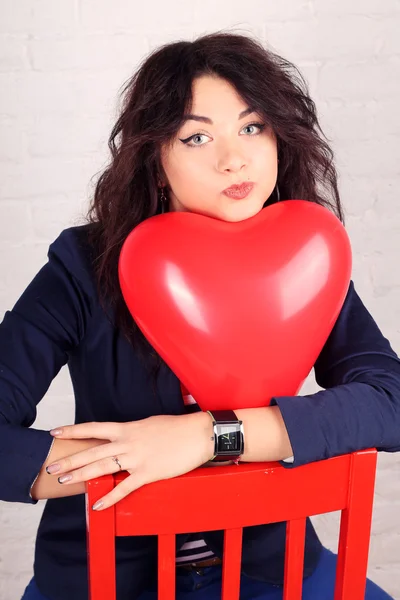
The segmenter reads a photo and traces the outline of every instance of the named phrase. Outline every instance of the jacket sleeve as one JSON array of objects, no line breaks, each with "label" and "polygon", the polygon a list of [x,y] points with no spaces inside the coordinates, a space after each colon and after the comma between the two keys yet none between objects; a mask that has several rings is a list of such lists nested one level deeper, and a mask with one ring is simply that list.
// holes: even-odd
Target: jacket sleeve
[{"label": "jacket sleeve", "polygon": [[357,294],[351,281],[347,296],[336,323],[315,364],[315,377],[319,387],[326,388],[311,395],[273,398],[270,404],[279,406],[285,423],[294,453],[294,463],[280,462],[284,467],[291,468],[312,462],[372,447],[389,452],[400,451],[400,361]]},{"label": "jacket sleeve", "polygon": [[65,264],[74,261],[73,253],[68,245],[69,230],[65,230],[49,248],[48,261],[37,274],[10,311],[6,312],[0,327],[0,500],[36,504],[37,500],[31,499],[30,490],[51,449],[53,439],[49,432],[30,428],[36,417],[36,407],[47,391],[53,379],[68,360],[69,354],[80,342],[84,334],[88,311],[88,299],[80,283]]}]

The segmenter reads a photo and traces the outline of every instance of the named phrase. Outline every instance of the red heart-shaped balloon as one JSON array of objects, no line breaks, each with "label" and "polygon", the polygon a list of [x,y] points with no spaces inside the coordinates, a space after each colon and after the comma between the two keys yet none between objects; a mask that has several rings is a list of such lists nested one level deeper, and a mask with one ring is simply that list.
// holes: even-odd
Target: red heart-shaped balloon
[{"label": "red heart-shaped balloon", "polygon": [[134,229],[124,243],[119,260],[119,275],[122,292],[130,312],[143,333],[204,410],[267,406],[272,396],[295,395],[312,368],[336,320],[345,299],[351,277],[351,247],[346,231],[337,217],[327,209],[305,200],[290,200],[271,205],[250,219],[232,223],[188,212],[172,212],[147,219]]}]

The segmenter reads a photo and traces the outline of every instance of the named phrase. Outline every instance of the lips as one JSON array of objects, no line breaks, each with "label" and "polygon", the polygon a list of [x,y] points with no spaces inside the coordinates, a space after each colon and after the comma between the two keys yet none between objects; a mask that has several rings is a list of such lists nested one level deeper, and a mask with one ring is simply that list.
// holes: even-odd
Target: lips
[{"label": "lips", "polygon": [[240,199],[246,197],[250,193],[254,186],[254,182],[246,182],[239,185],[233,185],[222,192],[229,197],[235,198],[239,198]]}]

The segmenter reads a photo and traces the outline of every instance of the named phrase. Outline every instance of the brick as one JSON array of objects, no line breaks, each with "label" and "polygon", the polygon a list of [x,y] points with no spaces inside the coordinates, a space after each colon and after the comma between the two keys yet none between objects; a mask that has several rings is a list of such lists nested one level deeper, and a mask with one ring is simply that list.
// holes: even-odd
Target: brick
[{"label": "brick", "polygon": [[0,117],[8,117],[16,114],[14,103],[16,98],[17,84],[17,78],[14,72],[0,73],[0,87],[1,91],[0,98]]},{"label": "brick", "polygon": [[396,135],[400,136],[400,119],[394,119],[397,109],[397,103],[393,99],[378,101],[375,99],[365,99],[365,101],[352,101],[334,100],[326,102],[321,100],[318,104],[317,108],[320,121],[323,125],[324,132],[333,140],[365,140],[390,135]]},{"label": "brick", "polygon": [[390,100],[400,95],[400,78],[396,76],[400,66],[400,57],[395,56],[385,59],[355,63],[351,57],[339,63],[328,61],[321,66],[318,90],[319,96],[326,101],[337,99],[345,102],[360,101],[365,102],[373,99],[380,102]]},{"label": "brick", "polygon": [[377,200],[376,195],[375,182],[368,179],[352,176],[341,177],[339,173],[339,191],[345,215],[345,226],[349,225],[349,221],[350,217],[355,217],[362,218],[365,214],[369,210],[376,204]]},{"label": "brick", "polygon": [[94,35],[86,35],[65,39],[43,38],[30,41],[28,46],[34,70],[57,71],[68,69],[84,70],[89,69],[111,69],[116,67],[120,68],[124,66],[128,67],[133,71],[137,60],[146,52],[146,39],[143,32],[138,32],[134,34]]},{"label": "brick", "polygon": [[[74,157],[92,153],[96,153],[99,158],[103,156],[105,161],[108,156],[107,142],[113,125],[109,116],[99,113],[92,116],[84,116],[77,112],[72,115],[59,115],[39,116],[32,119],[26,127],[27,147],[29,155],[33,157],[68,156]],[[53,136],[56,131],[58,136]]]},{"label": "brick", "polygon": [[353,0],[350,2],[341,2],[337,4],[332,3],[325,0],[312,0],[313,8],[314,6],[315,15],[318,19],[323,16],[328,15],[336,16],[340,12],[343,19],[350,15],[362,15],[375,16],[388,15],[395,17],[400,14],[400,5],[398,1],[382,2],[382,0]]},{"label": "brick", "polygon": [[17,202],[0,200],[0,242],[10,242],[14,244],[22,243],[32,236],[31,217],[29,204],[26,202]]},{"label": "brick", "polygon": [[367,140],[381,133],[379,126],[376,121],[377,105],[376,101],[372,100],[363,102],[345,102],[337,100],[319,102],[317,107],[320,123],[325,134],[331,139],[335,141],[336,139],[345,140]]},{"label": "brick", "polygon": [[16,246],[6,242],[0,242],[0,271],[2,280],[7,291],[7,302],[5,309],[11,308],[15,303],[24,290],[39,270],[47,261],[48,243],[28,243]]},{"label": "brick", "polygon": [[327,543],[329,539],[331,545],[333,541],[336,547],[331,550],[337,552],[337,543],[339,530],[340,518],[340,511],[335,511],[331,513],[322,514],[313,516],[311,519],[316,529],[318,534],[323,538],[323,543]]},{"label": "brick", "polygon": [[26,112],[33,115],[54,113],[71,112],[79,109],[79,96],[77,92],[76,80],[72,74],[67,76],[57,73],[51,75],[40,73],[29,72],[23,75],[16,73],[0,73],[0,87],[3,91],[0,95],[0,114],[18,116]]},{"label": "brick", "polygon": [[118,104],[119,95],[123,85],[133,74],[133,69],[116,67],[112,69],[107,69],[97,72],[84,71],[50,72],[28,72],[22,76],[18,73],[0,73],[0,88],[2,92],[0,96],[0,115],[17,116],[27,113],[34,116],[41,115],[57,115],[61,117],[66,114],[72,114],[79,113],[80,115],[93,114],[94,110],[108,114],[113,114]]},{"label": "brick", "polygon": [[[143,3],[140,7],[124,0],[114,0],[111,11],[107,0],[84,0],[80,5],[80,23],[84,30],[89,32],[116,33],[123,31],[147,32],[160,30],[165,33],[182,25],[186,25],[186,34],[189,38],[192,26],[196,18],[196,9],[195,4],[190,5],[184,0],[174,0],[173,5],[166,3],[158,3],[156,7],[151,3]],[[201,6],[205,9],[203,1]]]},{"label": "brick", "polygon": [[399,137],[395,135],[386,135],[367,140],[341,140],[336,143],[336,154],[338,167],[341,173],[348,174],[352,176],[387,177],[395,176],[400,174],[400,169],[399,158],[393,149],[398,141]]},{"label": "brick", "polygon": [[[62,423],[73,422],[74,416],[72,412],[74,405],[74,398],[73,389],[67,365],[64,365],[61,369],[57,377],[52,382],[46,394],[46,402],[38,405],[37,419],[40,424],[37,428],[48,428],[45,426],[49,425],[49,430],[53,427],[55,419],[52,410],[48,409],[54,409],[54,412],[59,420],[59,425]],[[63,414],[58,415],[57,411],[58,407]],[[46,406],[47,402],[50,406]]]},{"label": "brick", "polygon": [[38,410],[37,422],[35,422],[35,426],[39,429],[50,429],[65,424],[74,422],[75,416],[75,407],[73,391],[68,369],[64,367],[60,372],[59,376],[54,380],[46,396],[46,404],[39,405]]},{"label": "brick", "polygon": [[75,4],[75,0],[58,0],[55,2],[52,0],[26,0],[23,2],[15,2],[12,0],[3,0],[0,4],[0,32],[13,33],[36,33],[40,32],[47,33],[51,30],[52,34],[64,34],[68,31],[77,29],[77,22]]},{"label": "brick", "polygon": [[[400,542],[400,537],[399,533],[400,525],[399,519],[395,519],[394,511],[391,511],[392,523],[392,532],[386,532],[382,535],[376,534],[373,537],[373,541],[370,546],[369,560],[374,564],[377,564],[382,561],[382,556],[385,556],[385,566],[394,565],[398,565],[398,546]],[[397,514],[399,514],[400,510],[397,510]],[[398,505],[396,509],[400,508]]]},{"label": "brick", "polygon": [[380,99],[375,105],[375,126],[373,131],[379,132],[382,135],[400,135],[400,120],[397,116],[398,106],[398,100],[393,98],[388,99]]},{"label": "brick", "polygon": [[[262,23],[268,25],[271,21],[287,23],[291,21],[304,20],[309,20],[312,15],[312,8],[307,0],[297,0],[294,2],[291,0],[282,0],[279,3],[275,2],[261,3],[256,0],[252,0],[244,5],[240,0],[231,2],[229,8],[229,23],[227,21],[226,11],[216,10],[217,5],[211,0],[203,0],[192,3],[192,20],[199,25],[204,25],[210,31],[210,20],[213,24],[212,31],[216,31],[220,29],[228,30],[228,24],[233,24],[234,30],[240,33],[246,33],[251,35],[253,32],[253,24],[258,24]],[[164,13],[164,18],[168,18],[168,15]]]},{"label": "brick", "polygon": [[[311,3],[307,0],[298,0],[294,2],[291,0],[282,0],[280,3],[274,2],[265,3],[264,5],[256,0],[245,5],[245,9],[248,15],[251,10],[251,18],[256,22],[262,21],[268,24],[271,20],[288,22],[294,20],[309,20],[312,15],[312,8]],[[238,12],[244,10],[241,2],[233,3],[234,12],[233,16],[235,20],[235,8],[238,11],[237,18],[243,17],[243,12]],[[202,9],[203,2],[199,2],[198,5]],[[213,0],[209,0],[211,4]]]},{"label": "brick", "polygon": [[15,36],[0,34],[0,71],[3,72],[25,70],[29,68],[29,62],[26,49],[27,36],[22,35],[18,36]]},{"label": "brick", "polygon": [[383,452],[378,454],[378,467],[380,471],[384,470],[388,470],[398,472],[400,465],[400,453],[389,453]]},{"label": "brick", "polygon": [[[376,530],[382,533],[387,531],[389,532],[393,531],[393,524],[391,512],[387,510],[388,496],[393,499],[397,497],[399,482],[399,477],[393,477],[393,473],[398,467],[398,461],[394,460],[394,455],[387,453],[379,453],[379,458],[383,455],[390,457],[393,460],[389,461],[388,469],[378,469],[376,480],[376,501],[380,502],[382,509],[374,511],[374,521]],[[398,530],[400,530],[400,522],[397,524],[399,525]],[[396,516],[397,520],[399,521],[400,517]],[[400,503],[400,499],[399,497],[398,503]],[[393,501],[390,499],[389,503]]]},{"label": "brick", "polygon": [[[374,287],[378,288],[381,287],[394,287],[399,285],[398,269],[397,268],[399,254],[398,243],[392,242],[392,248],[394,244],[394,251],[388,253],[387,248],[385,254],[379,254],[375,253],[371,262],[371,274]],[[386,316],[392,324],[393,329],[398,326],[398,322],[396,323],[394,318],[393,311],[397,308],[394,306],[389,308],[391,312],[392,319],[390,319],[390,313]],[[380,246],[382,249],[382,245],[380,242]],[[379,305],[383,305],[381,301]]]},{"label": "brick", "polygon": [[317,91],[318,83],[319,65],[314,62],[316,61],[297,61],[296,65],[302,76],[305,80],[310,94],[312,98]]},{"label": "brick", "polygon": [[79,199],[79,194],[76,197],[66,198],[62,196],[58,197],[51,196],[45,200],[42,198],[36,198],[31,200],[32,223],[32,228],[35,239],[45,240],[50,243],[60,234],[63,229],[79,224],[84,208],[83,204]]},{"label": "brick", "polygon": [[392,209],[397,207],[399,197],[398,184],[398,177],[390,177],[380,177],[375,181],[376,204],[376,209],[381,216],[392,217],[395,211]]},{"label": "brick", "polygon": [[324,61],[330,59],[347,61],[350,55],[352,61],[358,60],[364,60],[377,54],[381,45],[381,33],[378,27],[373,26],[370,19],[364,16],[348,16],[344,19],[342,15],[338,15],[312,20],[308,19],[292,22],[270,23],[267,28],[267,39],[274,47],[279,48],[279,53],[295,62],[301,60],[313,60]]},{"label": "brick", "polygon": [[26,33],[27,24],[31,22],[32,14],[31,2],[13,2],[13,0],[3,0],[0,4],[0,33]]},{"label": "brick", "polygon": [[399,600],[400,580],[399,564],[386,566],[380,561],[376,566],[370,559],[369,566],[368,575],[375,583],[381,587],[395,600]]},{"label": "brick", "polygon": [[[384,56],[397,55],[400,53],[399,22],[392,13],[389,18],[381,20],[378,24],[380,31],[381,42],[380,55]],[[399,13],[400,15],[400,8]]]},{"label": "brick", "polygon": [[0,118],[0,138],[1,142],[0,149],[0,163],[9,161],[18,162],[25,158],[26,154],[26,141],[25,136],[17,119],[8,117]]},{"label": "brick", "polygon": [[15,199],[55,194],[83,193],[88,189],[89,181],[103,166],[96,155],[60,160],[52,157],[36,158],[19,164],[7,163],[3,165],[3,174],[0,184],[0,195],[8,199]]},{"label": "brick", "polygon": [[370,261],[366,257],[362,255],[354,243],[354,239],[352,239],[352,254],[353,252],[352,260],[353,264],[351,277],[354,283],[356,291],[368,308],[370,300],[373,296],[373,285],[371,276],[369,271],[370,267]]}]

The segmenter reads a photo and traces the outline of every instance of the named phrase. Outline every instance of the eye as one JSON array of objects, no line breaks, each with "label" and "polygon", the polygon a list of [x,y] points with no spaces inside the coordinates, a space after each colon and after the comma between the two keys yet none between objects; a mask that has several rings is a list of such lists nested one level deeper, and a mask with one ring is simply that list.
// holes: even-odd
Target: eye
[{"label": "eye", "polygon": [[[205,134],[199,133],[199,132],[185,139],[181,139],[180,141],[189,147],[197,147],[204,146],[206,143],[195,143],[194,140],[204,137],[210,137]],[[251,136],[256,135],[261,132],[265,129],[266,125],[262,123],[252,123],[245,126],[242,131],[246,129],[253,128],[257,128],[257,133],[252,133]]]},{"label": "eye", "polygon": [[258,133],[261,133],[265,128],[265,124],[259,123],[252,123],[250,124],[245,126],[243,129],[254,128],[254,127],[258,128]]},{"label": "eye", "polygon": [[180,140],[185,144],[190,147],[201,146],[205,144],[189,143],[189,142],[193,141],[193,143],[196,138],[209,137],[204,134],[198,133],[195,134],[185,139]]}]

